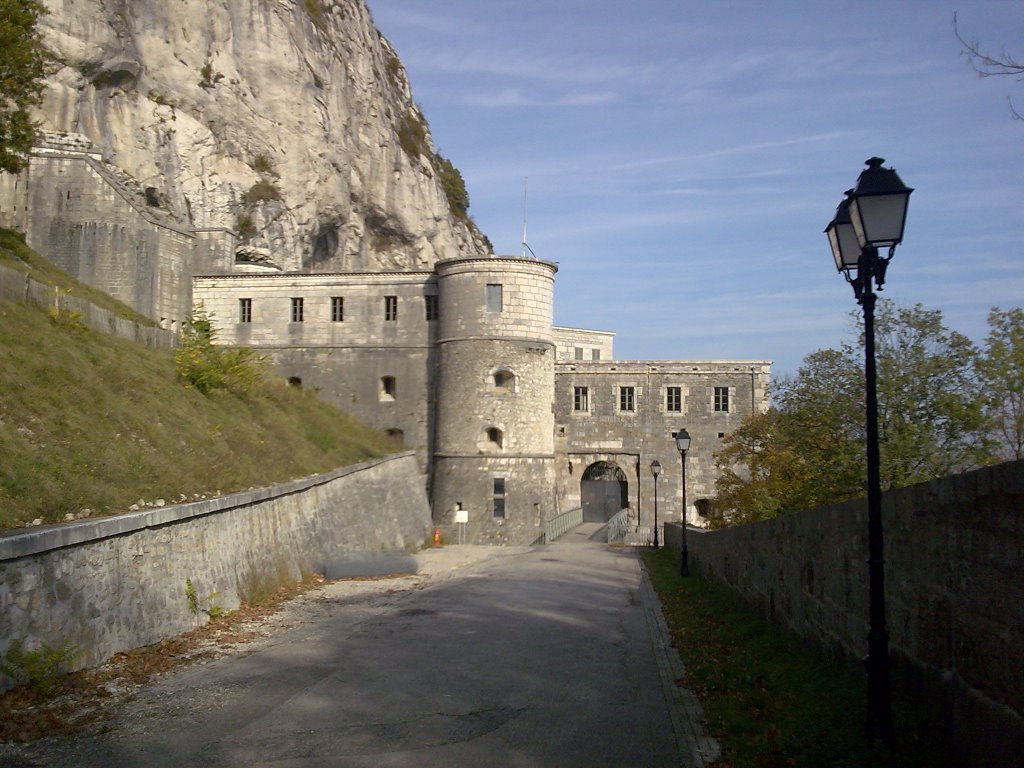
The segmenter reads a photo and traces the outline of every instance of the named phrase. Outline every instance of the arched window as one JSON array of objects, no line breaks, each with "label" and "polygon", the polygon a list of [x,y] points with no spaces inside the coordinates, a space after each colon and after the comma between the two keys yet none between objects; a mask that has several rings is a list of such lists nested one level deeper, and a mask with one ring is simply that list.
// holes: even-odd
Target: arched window
[{"label": "arched window", "polygon": [[379,397],[380,401],[394,401],[396,398],[396,379],[392,376],[383,376],[381,379],[381,383]]},{"label": "arched window", "polygon": [[492,376],[495,391],[502,393],[511,393],[515,391],[515,374],[506,369],[500,369],[493,372]]},{"label": "arched window", "polygon": [[491,427],[486,430],[487,447],[492,450],[502,450],[503,446],[503,435],[502,430],[496,427]]}]

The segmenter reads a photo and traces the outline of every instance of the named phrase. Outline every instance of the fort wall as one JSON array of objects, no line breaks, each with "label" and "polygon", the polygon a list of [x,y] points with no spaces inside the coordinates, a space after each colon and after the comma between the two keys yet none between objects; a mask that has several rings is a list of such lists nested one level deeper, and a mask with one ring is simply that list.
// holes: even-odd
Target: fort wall
[{"label": "fort wall", "polygon": [[[1019,766],[1024,750],[1024,584],[1024,461],[1015,461],[884,493],[882,503],[887,618],[891,654],[898,672],[943,716],[942,731],[951,737],[962,765]],[[687,531],[690,559],[705,576],[730,585],[756,612],[807,642],[857,660],[867,651],[868,616],[867,503],[861,499],[716,531]],[[678,526],[666,529],[666,546],[679,550]]]},{"label": "fort wall", "polygon": [[[393,550],[420,547],[430,531],[430,515],[422,476],[411,451],[273,487],[186,504],[149,509],[119,516],[0,533],[0,655],[17,639],[28,647],[69,645],[77,651],[76,668],[96,665],[116,652],[149,644],[194,628],[205,621],[203,609],[236,609],[241,602],[261,598],[314,572],[323,572],[325,563],[347,552]],[[196,594],[192,606],[186,591],[186,581],[192,584]]]}]

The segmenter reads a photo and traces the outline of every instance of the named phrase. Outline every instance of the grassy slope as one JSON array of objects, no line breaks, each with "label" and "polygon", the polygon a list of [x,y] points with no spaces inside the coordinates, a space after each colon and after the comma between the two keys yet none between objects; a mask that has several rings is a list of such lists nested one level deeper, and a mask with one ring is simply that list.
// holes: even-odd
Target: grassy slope
[{"label": "grassy slope", "polygon": [[[273,382],[246,399],[223,393],[205,396],[178,381],[172,355],[88,331],[72,322],[59,322],[37,306],[0,301],[0,529],[17,526],[38,518],[54,523],[88,508],[93,515],[121,513],[141,499],[171,501],[274,484],[400,450],[396,442],[321,401],[315,394]],[[0,262],[13,266],[12,249],[30,263],[37,258],[8,233],[0,231]],[[47,281],[48,267],[30,269],[34,278]]]}]

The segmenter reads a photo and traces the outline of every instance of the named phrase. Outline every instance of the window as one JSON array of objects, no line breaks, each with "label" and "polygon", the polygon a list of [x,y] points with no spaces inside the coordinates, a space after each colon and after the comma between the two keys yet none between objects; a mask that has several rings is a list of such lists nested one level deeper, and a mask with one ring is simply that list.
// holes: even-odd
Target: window
[{"label": "window", "polygon": [[492,478],[492,506],[494,518],[505,518],[506,487],[505,478]]},{"label": "window", "polygon": [[729,392],[728,387],[714,387],[714,411],[719,412],[729,412]]},{"label": "window", "polygon": [[619,388],[619,411],[635,411],[635,388],[631,386],[624,386]]},{"label": "window", "polygon": [[511,371],[505,370],[499,370],[494,372],[493,377],[494,387],[496,391],[503,393],[513,392],[515,385],[515,376]]},{"label": "window", "polygon": [[487,310],[493,312],[503,312],[503,286],[500,284],[486,284],[486,302]]},{"label": "window", "polygon": [[344,297],[331,297],[331,322],[344,322]]},{"label": "window", "polygon": [[592,349],[591,356],[592,361],[601,361],[601,350],[596,348]]},{"label": "window", "polygon": [[394,401],[396,396],[396,379],[392,376],[385,376],[381,378],[381,383],[379,399],[381,401]]},{"label": "window", "polygon": [[681,407],[682,400],[681,395],[681,387],[675,386],[671,386],[666,388],[666,410],[670,412],[681,412],[682,408]]},{"label": "window", "polygon": [[296,323],[304,322],[304,302],[303,298],[291,298],[291,322]]},{"label": "window", "polygon": [[486,430],[486,433],[488,448],[492,450],[501,450],[503,446],[503,434],[500,428],[492,427]]},{"label": "window", "polygon": [[574,359],[579,360],[584,360],[584,352],[583,348],[579,347],[574,347]]},{"label": "window", "polygon": [[439,310],[438,295],[425,295],[425,317],[426,321],[436,321],[439,317]]},{"label": "window", "polygon": [[239,323],[252,323],[252,298],[241,298],[239,301]]},{"label": "window", "polygon": [[574,411],[584,412],[589,411],[589,396],[588,387],[578,386],[574,388]]},{"label": "window", "polygon": [[384,303],[385,321],[396,321],[398,312],[398,296],[384,296]]}]

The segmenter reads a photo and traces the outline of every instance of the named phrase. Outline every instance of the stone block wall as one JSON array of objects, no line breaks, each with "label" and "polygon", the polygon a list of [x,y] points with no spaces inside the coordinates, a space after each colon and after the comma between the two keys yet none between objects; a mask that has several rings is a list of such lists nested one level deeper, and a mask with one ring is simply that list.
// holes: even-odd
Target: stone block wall
[{"label": "stone block wall", "polygon": [[[890,650],[896,665],[941,712],[962,765],[1020,766],[1024,745],[1024,461],[1016,461],[885,493],[883,499],[886,571],[885,578]],[[795,635],[827,649],[858,659],[866,653],[868,594],[866,502],[858,500],[713,532],[688,531],[690,559],[705,575],[728,584],[762,615]],[[679,528],[666,528],[666,545],[678,551]]]},{"label": "stone block wall", "polygon": [[[648,361],[570,362],[555,365],[555,428],[559,494],[563,509],[580,506],[580,477],[595,460],[609,461],[623,466],[629,483],[629,503],[645,525],[653,522],[655,484],[649,466],[656,458],[663,467],[657,486],[660,522],[681,519],[682,493],[680,458],[672,434],[684,427],[693,439],[687,455],[687,518],[692,525],[702,522],[694,502],[714,495],[715,472],[713,457],[724,437],[753,412],[766,409],[770,364],[765,361]],[[633,410],[622,410],[620,396],[622,387],[633,387]],[[725,410],[716,410],[715,388],[722,388],[729,392]],[[681,400],[670,404],[668,396],[669,387],[679,387]],[[577,388],[586,388],[585,399],[577,399]]]},{"label": "stone block wall", "polygon": [[51,286],[33,280],[25,274],[16,270],[0,266],[0,299],[28,302],[33,302],[44,308],[61,308],[80,314],[83,324],[95,331],[122,338],[156,349],[173,349],[177,344],[178,336],[170,331],[145,325],[120,317],[85,300],[59,292]]},{"label": "stone block wall", "polygon": [[187,504],[150,509],[120,516],[6,532],[0,536],[0,654],[16,639],[33,648],[42,642],[54,647],[66,643],[78,650],[77,666],[94,666],[119,651],[142,646],[191,629],[204,619],[190,610],[185,581],[193,583],[200,608],[234,609],[243,601],[265,596],[285,584],[322,570],[326,562],[350,551],[419,548],[432,524],[422,476],[411,451],[278,486]]},{"label": "stone block wall", "polygon": [[574,360],[585,361],[606,361],[614,359],[613,346],[615,334],[611,332],[555,326],[554,331],[554,338],[556,346],[556,361],[561,362],[569,362]]}]

